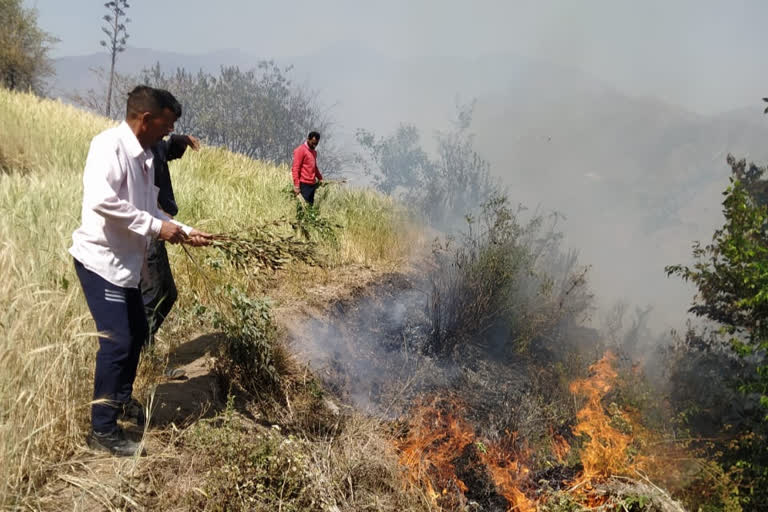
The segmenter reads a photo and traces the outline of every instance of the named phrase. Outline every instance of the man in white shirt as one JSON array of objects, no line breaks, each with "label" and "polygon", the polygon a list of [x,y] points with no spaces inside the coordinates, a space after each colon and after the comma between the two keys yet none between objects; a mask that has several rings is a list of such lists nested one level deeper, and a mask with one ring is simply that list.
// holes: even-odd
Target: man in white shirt
[{"label": "man in white shirt", "polygon": [[92,431],[88,438],[89,446],[118,455],[130,456],[136,452],[139,444],[125,437],[116,420],[130,401],[141,349],[147,338],[149,331],[139,284],[141,274],[146,265],[146,252],[149,241],[154,238],[172,243],[209,245],[211,236],[171,219],[158,208],[157,189],[154,184],[153,154],[150,148],[173,130],[179,103],[168,91],[141,86],[128,93],[126,121],[99,134],[92,140],[85,166],[83,182],[84,187],[81,225],[73,234],[73,244],[69,251],[74,258],[75,268],[97,328],[100,333],[94,383],[94,403],[92,407]]}]

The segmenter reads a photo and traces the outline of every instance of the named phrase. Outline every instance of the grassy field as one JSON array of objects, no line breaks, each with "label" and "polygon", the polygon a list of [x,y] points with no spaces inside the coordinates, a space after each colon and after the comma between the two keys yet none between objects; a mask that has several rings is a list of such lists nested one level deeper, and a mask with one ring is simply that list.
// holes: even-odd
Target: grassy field
[{"label": "grassy field", "polygon": [[[82,170],[91,137],[111,125],[109,121],[57,102],[0,90],[0,508],[34,507],[52,476],[77,451],[82,451],[88,424],[93,367],[97,345],[93,326],[67,250],[80,215]],[[195,265],[178,246],[170,250],[181,296],[172,323],[187,322],[202,290],[213,294],[217,284],[233,284],[253,295],[271,294],[279,301],[298,300],[299,281],[309,273],[316,280],[333,281],[335,271],[352,266],[364,266],[376,272],[397,267],[406,259],[411,248],[410,228],[405,213],[390,200],[370,191],[330,186],[320,197],[321,210],[341,227],[336,241],[319,240],[318,251],[326,265],[323,269],[294,267],[275,275],[251,276],[225,265],[213,273],[210,263],[214,257],[210,249],[192,249]],[[285,191],[290,182],[288,169],[259,162],[216,148],[204,148],[198,153],[188,153],[181,162],[171,164],[181,221],[211,232],[239,232],[266,222],[296,217],[296,202]],[[139,377],[142,386],[152,386],[153,375]],[[196,272],[197,264],[208,270],[204,273]]]}]

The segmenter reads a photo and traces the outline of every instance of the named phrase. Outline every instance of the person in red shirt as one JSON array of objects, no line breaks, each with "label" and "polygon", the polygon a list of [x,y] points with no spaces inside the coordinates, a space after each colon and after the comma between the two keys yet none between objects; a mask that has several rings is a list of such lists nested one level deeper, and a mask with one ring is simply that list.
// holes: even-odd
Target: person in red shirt
[{"label": "person in red shirt", "polygon": [[308,134],[307,140],[295,149],[293,154],[292,175],[295,195],[301,195],[307,203],[313,204],[315,192],[323,178],[316,161],[317,155],[316,148],[320,139],[320,133],[313,131]]}]

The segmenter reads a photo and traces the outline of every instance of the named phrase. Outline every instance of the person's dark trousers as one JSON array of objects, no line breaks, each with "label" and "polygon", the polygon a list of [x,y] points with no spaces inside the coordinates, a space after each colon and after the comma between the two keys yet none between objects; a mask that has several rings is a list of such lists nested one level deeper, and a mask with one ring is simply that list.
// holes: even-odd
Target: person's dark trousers
[{"label": "person's dark trousers", "polygon": [[117,419],[123,404],[130,401],[141,349],[149,333],[141,292],[138,288],[125,288],[114,285],[83,266],[79,261],[75,260],[75,269],[79,279],[89,308],[96,324],[97,330],[103,335],[99,337],[99,349],[96,356],[96,366],[94,382],[94,400],[106,399],[106,402],[92,404],[92,428],[95,433],[109,433],[117,429]]},{"label": "person's dark trousers", "polygon": [[315,193],[318,187],[318,183],[312,184],[300,183],[300,192],[302,196],[310,205],[314,205],[314,199]]},{"label": "person's dark trousers", "polygon": [[158,330],[171,310],[177,298],[177,290],[172,273],[164,241],[152,240],[149,245],[148,249],[146,274],[142,276],[140,286],[151,335],[149,341]]}]

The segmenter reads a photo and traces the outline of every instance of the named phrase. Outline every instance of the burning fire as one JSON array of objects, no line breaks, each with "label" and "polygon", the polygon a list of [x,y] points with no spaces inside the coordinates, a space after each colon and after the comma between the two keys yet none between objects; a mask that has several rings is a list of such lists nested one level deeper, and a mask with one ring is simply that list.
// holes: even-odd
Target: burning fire
[{"label": "burning fire", "polygon": [[[536,510],[535,506],[519,488],[520,481],[529,474],[529,469],[510,457],[510,453],[498,444],[492,444],[481,457],[491,474],[493,481],[500,493],[510,505],[508,511],[532,512]],[[516,436],[510,436],[513,440]]]},{"label": "burning fire", "polygon": [[566,458],[569,453],[571,449],[570,445],[567,441],[562,435],[551,432],[552,438],[551,449],[553,454],[559,463],[565,463]]},{"label": "burning fire", "polygon": [[[457,467],[460,460],[466,465],[477,465],[493,482],[499,495],[507,501],[509,511],[533,512],[535,508],[518,486],[529,470],[523,466],[502,443],[486,443],[478,441],[474,431],[464,417],[464,409],[457,400],[434,398],[413,408],[406,437],[399,442],[400,463],[408,469],[412,482],[423,486],[437,506],[451,509],[465,506],[468,500],[466,495],[470,490],[466,483],[457,475]],[[509,436],[512,443],[514,442],[514,436]]]},{"label": "burning fire", "polygon": [[446,495],[450,489],[457,489],[463,493],[467,491],[467,486],[456,476],[453,462],[474,439],[474,433],[467,423],[455,415],[459,405],[451,402],[442,405],[449,407],[449,411],[435,405],[436,400],[429,404],[425,404],[414,408],[407,437],[400,443],[400,462],[408,469],[412,479],[425,485],[434,501],[441,495],[434,490],[436,485]]},{"label": "burning fire", "polygon": [[632,441],[632,437],[614,427],[612,418],[606,414],[601,402],[606,393],[612,389],[617,373],[612,367],[616,357],[612,352],[606,352],[603,358],[590,367],[591,377],[575,381],[569,386],[572,393],[586,396],[588,402],[577,414],[578,422],[571,431],[577,436],[584,434],[590,438],[580,456],[585,471],[580,479],[591,479],[595,477],[603,477],[626,472],[628,468],[627,449]]},{"label": "burning fire", "polygon": [[[516,434],[507,432],[499,441],[491,442],[478,438],[473,428],[466,419],[466,409],[458,399],[450,397],[431,397],[412,407],[405,436],[397,442],[401,463],[407,470],[411,482],[425,489],[436,506],[447,510],[462,509],[479,494],[485,492],[504,499],[508,511],[533,512],[536,508],[536,502],[529,499],[522,490],[531,485],[528,469],[524,463],[530,458],[526,450],[520,450]],[[632,425],[627,417],[617,408],[608,415],[601,401],[613,387],[617,376],[613,366],[616,356],[608,352],[590,367],[590,377],[571,382],[570,389],[573,394],[586,397],[586,403],[577,414],[577,423],[572,429],[573,436],[586,436],[580,455],[584,471],[572,482],[590,506],[600,506],[607,498],[600,496],[591,496],[589,492],[594,482],[615,475],[626,474],[638,465],[629,458],[628,449],[632,443]],[[551,453],[558,462],[564,465],[572,447],[561,434],[551,431]],[[485,490],[472,489],[477,486]]]}]

